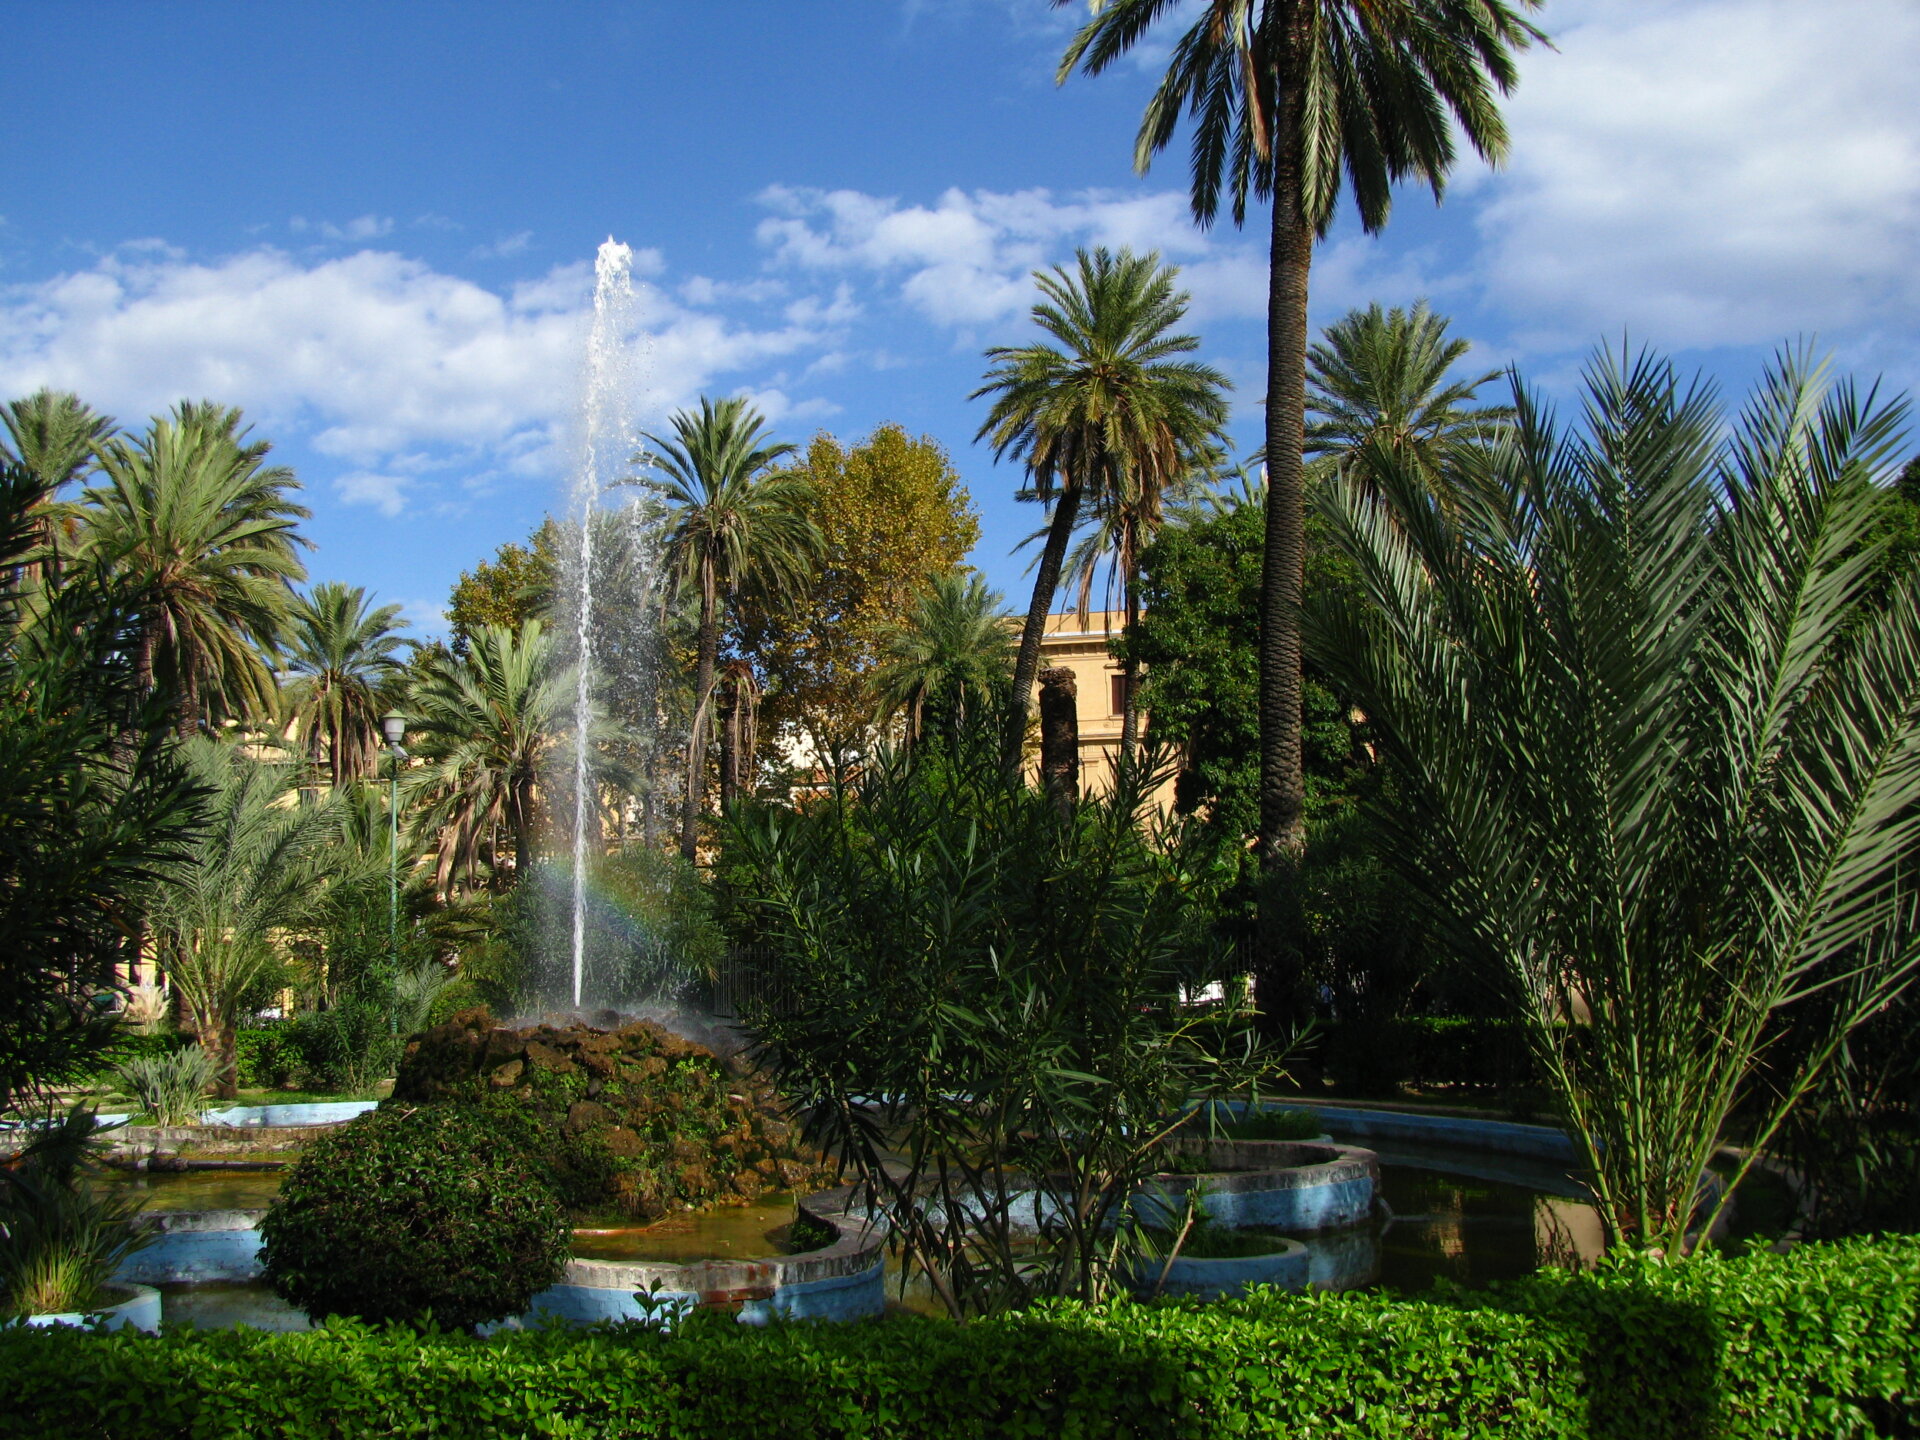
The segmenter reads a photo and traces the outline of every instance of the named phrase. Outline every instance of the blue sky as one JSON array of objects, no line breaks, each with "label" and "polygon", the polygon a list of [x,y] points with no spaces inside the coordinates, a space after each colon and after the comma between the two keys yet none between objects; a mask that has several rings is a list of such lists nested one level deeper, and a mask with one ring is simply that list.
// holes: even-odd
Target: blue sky
[{"label": "blue sky", "polygon": [[[1196,232],[1186,219],[1184,141],[1143,179],[1130,171],[1132,134],[1161,57],[1056,88],[1052,67],[1082,11],[1034,0],[693,4],[21,3],[1,3],[9,111],[0,148],[0,395],[61,385],[132,424],[183,395],[240,403],[305,482],[313,576],[367,585],[431,632],[455,576],[560,503],[595,246],[611,233],[639,252],[642,424],[704,393],[749,392],[797,443],[822,427],[850,440],[891,419],[946,444],[984,515],[979,567],[1020,600],[1025,559],[1007,553],[1037,518],[1010,498],[1020,478],[973,443],[983,348],[1027,337],[1028,273],[1093,242],[1159,249],[1184,266],[1205,355],[1237,380],[1236,433],[1255,444],[1262,384],[1264,267],[1258,232]],[[1512,362],[1561,391],[1595,342],[1627,333],[1741,388],[1781,340],[1815,336],[1841,366],[1909,390],[1920,380],[1920,100],[1911,83],[1920,9],[1900,0],[1565,0],[1542,12],[1558,49],[1532,53],[1509,111],[1514,155],[1501,174],[1463,165],[1443,208],[1409,191],[1380,239],[1338,229],[1316,259],[1316,322],[1358,304],[1431,298],[1490,368]]]}]

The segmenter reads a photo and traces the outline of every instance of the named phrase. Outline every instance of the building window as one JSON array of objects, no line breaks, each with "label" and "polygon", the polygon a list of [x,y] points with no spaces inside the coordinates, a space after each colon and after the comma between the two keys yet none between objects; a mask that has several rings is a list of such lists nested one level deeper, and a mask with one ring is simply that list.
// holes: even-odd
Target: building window
[{"label": "building window", "polygon": [[1126,709],[1127,683],[1124,673],[1110,674],[1110,713],[1114,715],[1123,715]]}]

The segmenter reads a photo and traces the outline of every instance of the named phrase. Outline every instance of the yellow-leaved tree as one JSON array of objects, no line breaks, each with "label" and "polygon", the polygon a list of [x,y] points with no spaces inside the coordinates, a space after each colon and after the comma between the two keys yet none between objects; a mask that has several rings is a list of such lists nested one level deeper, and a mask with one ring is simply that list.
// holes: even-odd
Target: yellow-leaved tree
[{"label": "yellow-leaved tree", "polygon": [[944,449],[930,437],[913,438],[900,424],[884,424],[851,449],[823,431],[812,440],[798,469],[813,485],[812,515],[824,538],[823,558],[809,588],[777,600],[743,594],[736,609],[734,681],[722,707],[757,709],[757,734],[767,746],[784,736],[801,742],[822,769],[840,772],[873,738],[875,709],[869,681],[880,663],[882,639],[908,619],[932,578],[955,571],[979,537],[978,512]]}]

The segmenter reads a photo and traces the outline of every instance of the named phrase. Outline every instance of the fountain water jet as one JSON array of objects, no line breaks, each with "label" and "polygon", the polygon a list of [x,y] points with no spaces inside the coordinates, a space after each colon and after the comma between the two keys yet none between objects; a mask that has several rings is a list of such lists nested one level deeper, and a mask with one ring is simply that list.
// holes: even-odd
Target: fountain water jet
[{"label": "fountain water jet", "polygon": [[574,717],[571,951],[572,1003],[577,1010],[583,999],[589,820],[593,798],[591,748],[594,672],[593,638],[594,610],[594,522],[603,493],[620,478],[634,445],[630,334],[635,294],[631,282],[632,250],[609,237],[597,252],[593,318],[587,349],[580,453],[572,489],[572,510],[580,531],[574,604],[576,681]]}]

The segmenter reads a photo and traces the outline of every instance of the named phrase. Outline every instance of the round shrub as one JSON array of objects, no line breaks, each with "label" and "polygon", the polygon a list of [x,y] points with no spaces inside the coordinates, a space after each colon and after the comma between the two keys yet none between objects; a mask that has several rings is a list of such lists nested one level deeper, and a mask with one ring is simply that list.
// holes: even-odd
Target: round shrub
[{"label": "round shrub", "polygon": [[441,1325],[463,1329],[524,1312],[533,1296],[561,1278],[571,1237],[559,1202],[516,1145],[483,1113],[465,1106],[377,1109],[310,1143],[290,1170],[261,1227],[263,1272],[276,1293],[313,1316],[352,1315],[371,1321],[418,1321],[429,1313]]}]

